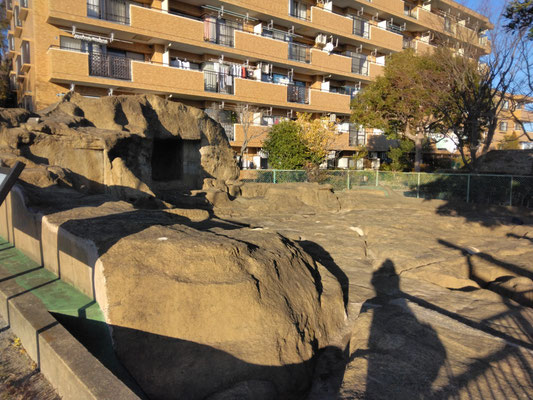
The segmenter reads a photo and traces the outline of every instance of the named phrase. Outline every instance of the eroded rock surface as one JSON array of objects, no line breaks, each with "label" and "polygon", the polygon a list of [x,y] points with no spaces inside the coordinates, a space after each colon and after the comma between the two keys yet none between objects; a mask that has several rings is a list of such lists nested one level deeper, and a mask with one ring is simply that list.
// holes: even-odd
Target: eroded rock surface
[{"label": "eroded rock surface", "polygon": [[223,183],[238,178],[238,169],[224,131],[221,126],[198,109],[150,95],[140,96],[112,96],[95,99],[89,99],[73,93],[65,96],[61,102],[34,115],[23,110],[9,109],[0,110],[0,151],[8,156],[15,155],[26,162],[60,168],[67,170],[76,189],[88,193],[105,192],[121,199],[132,200],[154,196],[161,197],[165,191],[202,189],[205,179],[217,180]]}]

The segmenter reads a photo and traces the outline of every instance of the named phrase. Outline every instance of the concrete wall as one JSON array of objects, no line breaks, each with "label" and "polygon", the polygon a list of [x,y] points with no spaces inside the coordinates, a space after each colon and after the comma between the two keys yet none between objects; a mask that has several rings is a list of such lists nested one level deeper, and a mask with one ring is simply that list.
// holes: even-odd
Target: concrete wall
[{"label": "concrete wall", "polygon": [[[26,351],[62,398],[77,400],[113,398],[122,399],[139,399],[136,395],[97,360],[62,326],[56,321],[43,304],[32,292],[20,287],[8,276],[0,276],[8,279],[0,279],[0,314],[8,323],[13,332],[20,338]],[[69,234],[41,215],[33,213],[26,207],[22,189],[16,185],[0,207],[0,235],[7,239],[32,260],[57,274],[64,280],[92,298],[98,293],[95,300],[105,307],[107,303],[102,275],[102,265],[97,259],[97,251],[92,243]]]}]

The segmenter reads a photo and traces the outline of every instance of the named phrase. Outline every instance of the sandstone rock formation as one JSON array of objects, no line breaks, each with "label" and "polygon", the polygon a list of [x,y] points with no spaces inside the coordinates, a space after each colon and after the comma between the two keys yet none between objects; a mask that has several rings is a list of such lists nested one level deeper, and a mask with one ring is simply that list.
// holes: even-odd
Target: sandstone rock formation
[{"label": "sandstone rock formation", "polygon": [[231,149],[221,126],[211,119],[201,110],[154,96],[120,96],[89,99],[76,94],[68,94],[61,102],[44,110],[37,115],[21,110],[0,110],[0,145],[4,151],[24,158],[34,163],[60,167],[70,172],[77,190],[89,192],[106,192],[123,199],[135,199],[150,196],[159,196],[166,191],[184,191],[202,188],[205,179],[214,179],[222,182],[234,180],[238,175],[238,169]]},{"label": "sandstone rock formation", "polygon": [[[340,284],[327,269],[318,264],[296,244],[276,233],[260,231],[216,219],[193,222],[188,216],[159,210],[139,210],[124,202],[108,202],[98,206],[85,206],[47,215],[47,222],[74,236],[90,241],[97,250],[99,258],[94,267],[94,292],[111,329],[116,352],[120,360],[151,399],[166,399],[171,392],[173,398],[195,399],[231,397],[231,393],[252,393],[246,399],[259,398],[255,391],[263,392],[263,398],[301,398],[311,386],[317,354],[331,344],[344,324],[345,314]],[[59,253],[67,252],[71,244],[59,241]]]}]

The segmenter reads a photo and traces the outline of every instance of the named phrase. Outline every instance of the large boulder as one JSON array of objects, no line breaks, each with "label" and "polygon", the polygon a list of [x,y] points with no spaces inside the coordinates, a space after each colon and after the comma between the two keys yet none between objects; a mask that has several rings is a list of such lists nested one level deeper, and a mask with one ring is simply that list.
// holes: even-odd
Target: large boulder
[{"label": "large boulder", "polygon": [[6,151],[38,164],[58,166],[71,171],[75,177],[76,189],[91,192],[107,192],[119,198],[127,200],[159,195],[166,190],[188,191],[202,188],[205,180],[232,181],[238,177],[238,170],[232,150],[222,127],[201,110],[152,95],[126,96],[113,96],[91,99],[72,93],[65,96],[61,102],[46,109],[36,116],[20,110],[0,110],[0,145]]},{"label": "large boulder", "polygon": [[226,398],[240,392],[239,398],[256,399],[300,398],[310,388],[317,356],[320,350],[330,346],[345,323],[345,315],[342,290],[336,278],[295,244],[281,235],[229,223],[218,218],[196,223],[187,217],[159,210],[137,210],[127,203],[105,203],[98,207],[82,207],[47,216],[48,221],[73,235],[93,242],[99,256],[94,269],[94,292],[111,329],[116,352],[120,360],[151,399],[179,398],[183,399]]}]

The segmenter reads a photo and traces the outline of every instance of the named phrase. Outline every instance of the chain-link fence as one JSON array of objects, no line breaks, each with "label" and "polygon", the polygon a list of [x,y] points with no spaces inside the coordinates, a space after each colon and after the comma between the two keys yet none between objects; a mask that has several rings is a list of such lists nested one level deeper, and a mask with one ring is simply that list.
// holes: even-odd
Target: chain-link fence
[{"label": "chain-link fence", "polygon": [[336,191],[366,188],[385,188],[408,197],[431,199],[458,200],[472,203],[520,206],[533,208],[533,176],[522,176],[475,174],[414,173],[375,171],[332,170],[321,170],[310,177],[305,170],[255,170],[247,171],[248,175],[243,181],[271,183],[305,182],[312,181],[324,184],[330,184]]}]

